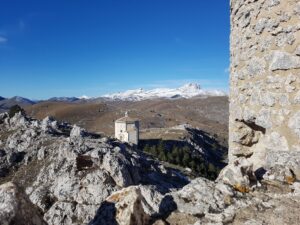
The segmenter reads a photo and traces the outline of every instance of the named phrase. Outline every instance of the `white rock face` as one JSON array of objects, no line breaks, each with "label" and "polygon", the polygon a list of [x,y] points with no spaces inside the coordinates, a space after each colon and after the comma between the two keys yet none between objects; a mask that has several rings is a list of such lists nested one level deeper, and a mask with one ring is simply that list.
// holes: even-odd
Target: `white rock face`
[{"label": "white rock face", "polygon": [[0,220],[2,225],[9,225],[13,224],[24,225],[30,224],[41,225],[46,225],[37,207],[32,204],[29,200],[25,193],[19,190],[17,186],[12,183],[7,183],[0,186]]},{"label": "white rock face", "polygon": [[[117,224],[124,225],[130,225],[134,224],[141,225],[146,225],[150,224],[152,217],[161,214],[161,209],[160,205],[162,205],[163,195],[156,191],[154,187],[148,186],[132,186],[121,190],[114,193],[106,199],[106,201],[100,208],[95,219],[91,223],[91,225],[96,225],[104,223],[104,218],[114,218],[107,224],[113,224],[113,219]],[[165,211],[171,205],[169,205],[165,203],[163,206]],[[115,216],[113,215],[115,212]]]},{"label": "white rock face", "polygon": [[70,138],[74,138],[74,139],[83,137],[85,134],[86,133],[84,129],[76,125],[74,125],[70,133]]},{"label": "white rock face", "polygon": [[133,90],[129,90],[122,93],[115,93],[102,96],[111,99],[120,100],[135,101],[139,101],[148,99],[163,98],[191,98],[197,96],[225,96],[226,94],[225,92],[217,90],[205,90],[201,89],[200,85],[194,83],[190,83],[178,88],[170,89],[172,88],[160,88],[149,90],[139,89]]},{"label": "white rock face", "polygon": [[[203,179],[199,178],[194,180],[188,185],[179,191],[172,194],[177,206],[177,210],[184,213],[195,215],[204,215],[212,211],[221,211],[219,210],[225,207],[224,202],[220,201],[222,198],[222,192],[216,189],[216,183]],[[233,195],[233,191],[230,190],[229,193]]]},{"label": "white rock face", "polygon": [[295,69],[300,68],[300,58],[296,56],[294,56],[285,52],[275,51],[272,56],[272,58],[270,68],[272,71],[277,70],[284,70]]},{"label": "white rock face", "polygon": [[282,169],[287,170],[291,170],[298,180],[299,180],[300,176],[300,151],[286,152],[288,151],[271,151],[267,153],[266,160],[266,169],[268,169],[278,167],[277,171],[281,171]]}]

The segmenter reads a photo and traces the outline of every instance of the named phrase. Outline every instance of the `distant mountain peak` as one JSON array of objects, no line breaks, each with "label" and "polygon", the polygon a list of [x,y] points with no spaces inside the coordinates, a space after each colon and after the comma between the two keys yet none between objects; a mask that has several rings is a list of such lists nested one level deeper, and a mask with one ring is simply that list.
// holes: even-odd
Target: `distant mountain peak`
[{"label": "distant mountain peak", "polygon": [[34,101],[31,100],[20,96],[15,96],[13,97],[9,100],[14,101],[18,103],[21,103],[34,104]]},{"label": "distant mountain peak", "polygon": [[84,95],[83,95],[79,97],[79,99],[84,100],[92,99],[91,98],[91,97]]},{"label": "distant mountain peak", "polygon": [[195,83],[188,83],[179,88],[181,90],[201,90],[201,86],[199,84]]}]

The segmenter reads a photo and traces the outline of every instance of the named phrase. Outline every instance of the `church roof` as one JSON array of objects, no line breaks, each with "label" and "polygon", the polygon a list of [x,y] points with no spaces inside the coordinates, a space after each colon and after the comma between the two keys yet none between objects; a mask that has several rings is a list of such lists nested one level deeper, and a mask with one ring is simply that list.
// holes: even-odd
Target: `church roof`
[{"label": "church roof", "polygon": [[121,118],[116,120],[115,122],[118,123],[133,123],[137,121],[138,121],[138,119],[129,117],[130,116],[126,116]]}]

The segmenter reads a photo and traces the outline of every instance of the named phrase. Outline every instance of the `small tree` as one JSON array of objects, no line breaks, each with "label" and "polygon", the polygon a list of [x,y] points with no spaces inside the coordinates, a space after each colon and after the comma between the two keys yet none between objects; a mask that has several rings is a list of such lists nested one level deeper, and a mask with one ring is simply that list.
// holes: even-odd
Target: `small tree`
[{"label": "small tree", "polygon": [[158,159],[159,157],[159,160],[163,161],[167,161],[167,159],[166,155],[164,151],[161,151],[159,154]]},{"label": "small tree", "polygon": [[197,165],[195,161],[193,159],[189,164],[189,165],[192,169],[195,173],[197,169]]},{"label": "small tree", "polygon": [[191,160],[191,158],[189,152],[185,151],[184,150],[184,155],[182,160],[183,166],[189,166],[189,164]]},{"label": "small tree", "polygon": [[146,144],[143,150],[145,152],[149,153],[150,152],[150,148],[149,144]]},{"label": "small tree", "polygon": [[171,163],[175,163],[174,162],[173,156],[171,151],[168,151],[167,154],[167,161]]},{"label": "small tree", "polygon": [[8,113],[10,118],[14,117],[16,113],[22,112],[20,113],[23,115],[25,115],[25,110],[18,105],[15,105],[11,107]]},{"label": "small tree", "polygon": [[151,146],[150,149],[149,153],[150,153],[155,156],[158,156],[158,152],[156,146]]},{"label": "small tree", "polygon": [[165,150],[165,145],[163,141],[164,140],[160,140],[158,145],[157,148],[159,153],[162,152],[166,151]]}]

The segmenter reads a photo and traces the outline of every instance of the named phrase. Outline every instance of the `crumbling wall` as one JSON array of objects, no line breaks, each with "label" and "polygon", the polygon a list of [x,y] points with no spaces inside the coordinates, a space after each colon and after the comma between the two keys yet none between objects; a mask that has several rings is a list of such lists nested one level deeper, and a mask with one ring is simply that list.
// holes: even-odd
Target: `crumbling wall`
[{"label": "crumbling wall", "polygon": [[267,155],[279,151],[289,152],[300,151],[300,27],[300,0],[231,0],[231,50],[230,105],[229,142],[229,161],[233,161],[235,158],[244,156],[253,162],[255,170],[265,165]]}]

